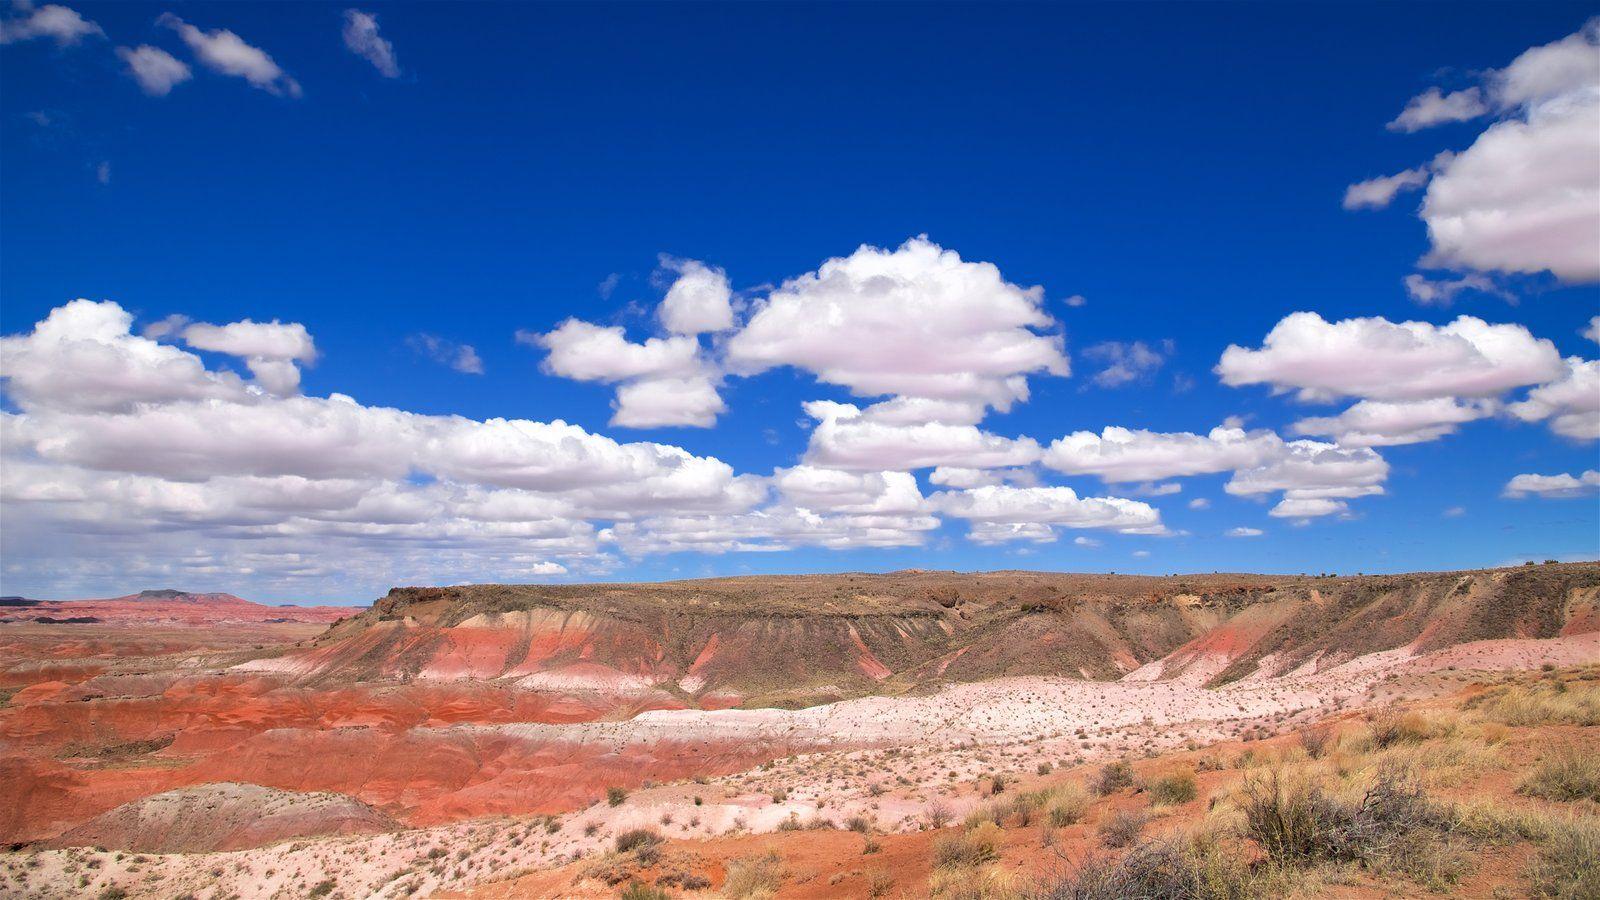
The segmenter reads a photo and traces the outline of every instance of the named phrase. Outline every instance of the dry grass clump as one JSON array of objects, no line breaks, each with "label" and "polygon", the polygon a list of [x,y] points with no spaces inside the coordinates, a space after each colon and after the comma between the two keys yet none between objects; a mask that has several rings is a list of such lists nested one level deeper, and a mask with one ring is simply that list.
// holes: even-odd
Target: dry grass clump
[{"label": "dry grass clump", "polygon": [[1149,820],[1149,815],[1142,810],[1126,809],[1112,812],[1101,821],[1097,832],[1103,845],[1110,848],[1126,847],[1134,843]]},{"label": "dry grass clump", "polygon": [[1000,846],[1003,842],[1003,831],[993,821],[984,821],[967,831],[938,837],[933,844],[933,863],[935,867],[976,867],[992,862],[998,858]]},{"label": "dry grass clump", "polygon": [[1016,874],[1009,872],[996,864],[977,868],[947,867],[934,869],[929,879],[927,896],[941,900],[1017,900],[1024,896],[1021,891],[1022,880]]},{"label": "dry grass clump", "polygon": [[1499,754],[1493,746],[1463,730],[1451,729],[1443,732],[1444,736],[1426,740],[1420,743],[1399,743],[1380,750],[1370,750],[1352,755],[1339,754],[1335,760],[1337,770],[1344,774],[1365,770],[1375,771],[1394,770],[1417,773],[1427,786],[1456,786],[1467,782],[1500,765]]},{"label": "dry grass clump", "polygon": [[742,857],[729,862],[722,890],[723,895],[731,900],[760,900],[774,896],[782,885],[785,875],[781,857],[773,850],[764,854]]},{"label": "dry grass clump", "polygon": [[1183,804],[1193,801],[1198,795],[1198,786],[1195,773],[1189,769],[1179,769],[1162,775],[1146,784],[1146,790],[1154,804],[1166,806]]},{"label": "dry grass clump", "polygon": [[1600,821],[1591,816],[1560,823],[1542,846],[1529,871],[1534,897],[1558,900],[1589,900],[1600,896]]},{"label": "dry grass clump", "polygon": [[1126,900],[1130,898],[1158,898],[1162,900],[1235,900],[1264,895],[1235,848],[1224,847],[1210,832],[1189,837],[1141,842],[1120,857],[1098,856],[1089,858],[1071,875],[1047,880],[1030,900]]},{"label": "dry grass clump", "polygon": [[985,821],[962,833],[944,835],[934,841],[932,852],[933,871],[930,876],[929,896],[965,900],[1007,900],[1016,896],[1016,879],[996,864],[1004,838],[1003,830],[992,821]]},{"label": "dry grass clump", "polygon": [[1571,746],[1564,746],[1541,758],[1516,789],[1519,793],[1548,800],[1567,802],[1585,800],[1600,802],[1600,757]]},{"label": "dry grass clump", "polygon": [[1507,685],[1494,688],[1475,698],[1466,705],[1470,708],[1476,708],[1488,719],[1512,726],[1523,727],[1560,724],[1586,726],[1600,725],[1600,685],[1588,683],[1569,683],[1558,680],[1547,680],[1531,685]]},{"label": "dry grass clump", "polygon": [[669,900],[671,895],[665,890],[659,887],[650,886],[638,881],[632,881],[619,893],[619,900]]},{"label": "dry grass clump", "polygon": [[1370,728],[1372,741],[1380,749],[1387,748],[1401,743],[1416,744],[1435,736],[1434,730],[1429,720],[1420,713],[1389,711],[1378,715],[1372,719]]},{"label": "dry grass clump", "polygon": [[1082,820],[1089,807],[1091,799],[1085,790],[1076,783],[1068,783],[1058,787],[1050,792],[1044,807],[1046,820],[1051,827],[1066,827]]}]

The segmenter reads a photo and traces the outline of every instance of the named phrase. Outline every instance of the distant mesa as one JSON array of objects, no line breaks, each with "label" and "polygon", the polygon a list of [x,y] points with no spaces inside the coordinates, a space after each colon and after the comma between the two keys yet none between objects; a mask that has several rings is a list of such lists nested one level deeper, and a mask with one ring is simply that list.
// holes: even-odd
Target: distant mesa
[{"label": "distant mesa", "polygon": [[[30,622],[46,625],[74,625],[116,622],[198,626],[224,624],[272,624],[295,623],[327,624],[360,612],[357,607],[277,605],[258,604],[224,592],[195,592],[167,588],[146,590],[111,598],[75,600],[35,600],[14,596],[0,598],[0,622]],[[9,611],[27,609],[26,615]]]}]

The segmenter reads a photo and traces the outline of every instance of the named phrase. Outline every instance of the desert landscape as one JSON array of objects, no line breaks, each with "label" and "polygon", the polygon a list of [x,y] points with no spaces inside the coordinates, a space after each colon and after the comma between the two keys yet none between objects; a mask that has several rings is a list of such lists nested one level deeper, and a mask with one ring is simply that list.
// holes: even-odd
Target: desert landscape
[{"label": "desert landscape", "polygon": [[0,900],[1391,900],[1600,900],[1600,9],[1593,0],[1456,3],[476,0],[299,1],[0,0]]},{"label": "desert landscape", "polygon": [[[723,896],[835,897],[1382,896],[1426,891],[1577,897],[1595,884],[1592,852],[1600,743],[1600,564],[1553,564],[1393,577],[1139,576],[936,572],[736,578],[650,584],[397,588],[365,609],[265,607],[229,596],[154,591],[108,600],[39,603],[10,597],[0,629],[0,789],[12,800],[1,819],[3,892],[14,897],[586,897]],[[1372,824],[1360,820],[1376,796],[1424,820]],[[1269,828],[1354,828],[1347,847]],[[1309,817],[1270,825],[1267,800]],[[1187,879],[1193,889],[1133,888],[1142,879]]]}]

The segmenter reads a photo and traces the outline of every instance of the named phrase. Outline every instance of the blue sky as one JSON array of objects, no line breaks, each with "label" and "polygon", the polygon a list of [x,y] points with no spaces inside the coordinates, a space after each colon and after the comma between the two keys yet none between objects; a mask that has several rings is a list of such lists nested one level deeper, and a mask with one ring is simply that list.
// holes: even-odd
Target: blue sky
[{"label": "blue sky", "polygon": [[[898,393],[824,382],[802,359],[743,375],[722,348],[761,311],[773,288],[867,245],[892,253],[917,235],[1031,294],[1044,347],[1057,336],[1070,376],[1027,369],[1028,398],[961,427],[1040,444],[1109,426],[1202,437],[1219,425],[1355,450],[1362,441],[1293,431],[1307,417],[1333,417],[1361,400],[1495,404],[1439,438],[1370,448],[1389,466],[1375,493],[1324,500],[1325,515],[1273,515],[1285,494],[1228,492],[1238,468],[1120,483],[1036,459],[996,479],[1020,492],[1053,487],[1147,504],[1165,532],[1090,524],[1059,493],[985,498],[1029,505],[1021,540],[973,541],[953,488],[911,469],[931,527],[900,528],[906,546],[871,546],[856,522],[828,541],[774,537],[690,546],[645,521],[677,510],[642,483],[627,504],[572,499],[573,482],[505,483],[442,460],[395,462],[405,473],[340,470],[341,508],[240,500],[232,478],[324,479],[328,454],[372,455],[358,441],[296,461],[190,465],[183,442],[117,443],[115,424],[146,436],[163,427],[142,399],[85,401],[136,376],[75,384],[36,341],[9,353],[3,591],[39,596],[102,594],[170,584],[276,600],[366,599],[394,584],[425,580],[642,579],[759,572],[1022,568],[1159,573],[1193,571],[1409,571],[1600,553],[1584,381],[1568,435],[1517,402],[1561,378],[1552,360],[1597,355],[1586,330],[1600,303],[1581,244],[1593,217],[1549,213],[1536,182],[1514,198],[1474,196],[1468,164],[1495,166],[1490,131],[1524,127],[1571,160],[1551,117],[1589,114],[1596,88],[1581,62],[1517,95],[1519,54],[1575,36],[1582,57],[1589,5],[742,5],[366,5],[391,56],[347,47],[348,8],[335,5],[68,3],[85,26],[30,25],[39,9],[10,8],[0,59],[0,332],[19,343],[74,297],[113,302],[133,320],[111,352],[142,359],[139,340],[251,383],[247,356],[179,329],[139,336],[172,314],[194,323],[299,323],[314,343],[287,392],[433,416],[566,422],[618,442],[660,442],[756,480],[715,501],[742,528],[774,504],[828,517],[770,484],[774,471],[817,460],[809,400],[867,405]],[[1230,387],[1215,369],[1229,344],[1255,351],[1286,315],[1448,324],[1463,315],[1525,328],[1534,371],[1500,390],[1387,393],[1380,382],[1316,403],[1296,399],[1301,360],[1273,357],[1270,380]],[[669,339],[656,310],[684,265],[689,259],[726,274],[736,325],[692,338],[724,408],[710,428],[613,425],[615,384],[560,376],[537,340],[569,318],[623,330],[629,343]],[[351,515],[364,496],[418,504],[441,484],[518,492],[564,539],[451,531],[434,514]],[[1507,203],[1530,221],[1521,241],[1470,233],[1441,255],[1418,208]],[[1481,114],[1412,131],[1385,126],[1432,88],[1481,100]],[[189,73],[161,96],[133,76],[120,47],[156,48]],[[1344,209],[1348,185],[1412,170],[1417,182],[1378,209]],[[1600,160],[1580,144],[1570,185],[1583,208],[1600,188]],[[1417,301],[1407,275],[1454,292],[1449,306]],[[1574,477],[1510,497],[1507,482],[1522,474]],[[225,55],[220,29],[268,56]],[[1119,357],[1138,360],[1123,383],[1099,375]],[[1360,383],[1366,352],[1356,334],[1347,377]],[[855,331],[864,359],[894,341]],[[633,542],[606,533],[620,521],[636,524]],[[963,347],[926,347],[934,366]],[[469,345],[483,372],[457,370]],[[361,440],[387,440],[358,422]]]}]

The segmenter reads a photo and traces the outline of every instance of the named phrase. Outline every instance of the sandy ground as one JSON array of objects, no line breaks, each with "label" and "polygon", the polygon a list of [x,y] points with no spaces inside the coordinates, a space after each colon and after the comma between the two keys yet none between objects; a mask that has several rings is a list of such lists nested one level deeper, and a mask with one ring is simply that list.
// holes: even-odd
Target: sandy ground
[{"label": "sandy ground", "polygon": [[959,816],[980,800],[977,783],[997,773],[1025,779],[1043,763],[1061,767],[1275,733],[1349,709],[1385,704],[1399,698],[1445,694],[1504,670],[1600,661],[1600,633],[1544,640],[1484,641],[1419,656],[1402,649],[1372,654],[1317,672],[1314,663],[1280,678],[1249,678],[1214,691],[1179,681],[1090,682],[1030,676],[955,686],[932,696],[858,699],[801,710],[653,711],[626,721],[563,725],[476,725],[456,727],[534,738],[555,729],[566,739],[619,748],[629,742],[682,740],[686,734],[720,743],[780,739],[803,751],[736,775],[646,786],[614,806],[603,803],[560,816],[495,818],[381,835],[298,841],[245,851],[163,855],[103,852],[85,848],[6,855],[0,865],[0,894],[10,897],[94,896],[114,884],[135,897],[300,897],[330,878],[334,897],[393,897],[438,894],[565,864],[601,850],[622,829],[649,825],[674,838],[731,839],[824,820],[837,825],[861,815],[879,832],[914,833],[935,802]]}]

